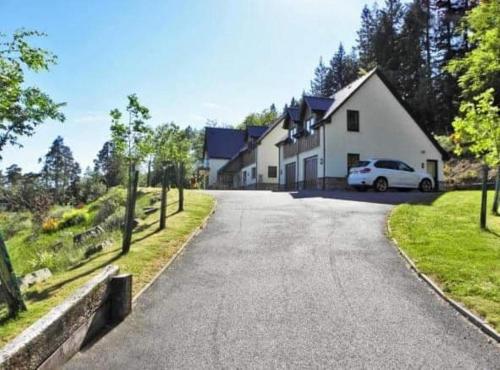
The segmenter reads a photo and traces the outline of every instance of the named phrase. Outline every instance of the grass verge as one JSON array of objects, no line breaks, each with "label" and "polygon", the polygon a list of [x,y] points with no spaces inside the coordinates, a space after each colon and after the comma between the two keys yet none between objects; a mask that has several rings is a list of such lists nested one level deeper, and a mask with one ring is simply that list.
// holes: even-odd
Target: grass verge
[{"label": "grass verge", "polygon": [[[479,227],[480,191],[456,191],[443,194],[430,205],[403,204],[395,208],[388,220],[392,236],[420,270],[435,281],[447,295],[463,304],[477,314],[485,318],[496,330],[500,332],[500,217],[488,213],[488,230],[482,232]],[[493,197],[493,192],[488,192],[490,202]],[[489,202],[488,211],[492,208]]]},{"label": "grass verge", "polygon": [[[178,200],[177,191],[173,190],[169,192],[167,212],[167,227],[165,231],[158,232],[159,211],[143,219],[133,235],[133,242],[130,252],[124,256],[120,254],[121,249],[118,243],[98,254],[92,256],[76,267],[64,272],[58,273],[45,282],[34,286],[25,292],[28,310],[13,319],[3,319],[0,323],[0,346],[2,346],[40,318],[65,299],[108,264],[113,264],[119,266],[122,273],[128,272],[133,274],[133,295],[137,294],[173,256],[190,236],[203,222],[207,218],[214,206],[214,199],[209,195],[196,191],[185,191],[185,208],[183,212],[177,213]],[[155,193],[159,190],[148,190]]]}]

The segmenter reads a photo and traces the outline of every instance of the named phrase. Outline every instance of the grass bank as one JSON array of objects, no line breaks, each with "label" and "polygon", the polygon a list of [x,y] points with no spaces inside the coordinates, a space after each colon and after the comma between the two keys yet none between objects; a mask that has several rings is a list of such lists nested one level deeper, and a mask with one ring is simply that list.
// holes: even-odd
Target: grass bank
[{"label": "grass bank", "polygon": [[[500,217],[488,214],[488,231],[481,231],[479,227],[480,191],[456,191],[443,194],[430,205],[401,205],[395,208],[389,220],[391,235],[414,262],[419,269],[434,280],[451,298],[462,303],[474,312],[485,318],[496,330],[500,332]],[[493,192],[488,192],[489,201],[493,199]],[[492,208],[489,203],[488,211]]]},{"label": "grass bank", "polygon": [[[24,292],[28,310],[22,313],[15,319],[4,319],[0,321],[0,346],[2,346],[69,296],[105,266],[111,264],[119,266],[121,272],[128,272],[133,274],[133,295],[137,294],[173,256],[188,238],[203,222],[210,213],[214,205],[214,198],[204,193],[196,191],[185,191],[185,211],[177,214],[178,199],[177,190],[169,191],[167,213],[167,228],[159,233],[158,229],[159,211],[143,218],[133,235],[133,242],[130,252],[124,256],[120,254],[120,244],[119,239],[115,240],[114,244],[102,252],[94,255],[67,270],[58,272],[47,281],[36,285]],[[143,189],[147,196],[156,197],[159,191],[155,189]]]}]

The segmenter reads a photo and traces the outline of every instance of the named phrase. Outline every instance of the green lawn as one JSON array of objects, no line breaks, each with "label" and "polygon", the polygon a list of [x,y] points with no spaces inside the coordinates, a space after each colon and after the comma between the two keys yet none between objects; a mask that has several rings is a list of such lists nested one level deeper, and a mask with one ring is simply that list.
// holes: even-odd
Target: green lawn
[{"label": "green lawn", "polygon": [[484,318],[498,331],[500,331],[500,217],[492,215],[490,211],[493,192],[489,192],[488,219],[488,231],[481,231],[479,225],[480,191],[454,191],[442,195],[430,205],[414,205],[406,204],[396,207],[389,220],[391,235],[415,263],[418,268],[440,285],[444,292]]},{"label": "green lawn", "polygon": [[[0,345],[2,346],[70,295],[104,267],[110,263],[119,266],[121,272],[128,272],[133,274],[133,295],[137,294],[175,254],[187,239],[203,222],[207,218],[214,206],[214,199],[205,193],[196,191],[185,191],[185,211],[177,214],[178,199],[176,189],[169,192],[167,214],[167,229],[158,233],[159,211],[142,219],[133,237],[133,242],[130,252],[123,257],[120,253],[120,245],[118,240],[114,246],[83,261],[80,265],[68,270],[57,273],[46,282],[36,285],[25,292],[28,311],[21,313],[16,319],[4,319],[0,321]],[[143,191],[152,195],[157,193],[158,189],[143,189]]]}]

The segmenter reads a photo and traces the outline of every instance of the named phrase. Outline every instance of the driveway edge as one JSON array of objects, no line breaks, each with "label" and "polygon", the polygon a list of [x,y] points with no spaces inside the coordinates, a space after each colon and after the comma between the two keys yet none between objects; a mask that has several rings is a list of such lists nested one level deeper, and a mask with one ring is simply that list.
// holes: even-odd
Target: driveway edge
[{"label": "driveway edge", "polygon": [[386,226],[388,234],[387,237],[405,261],[416,274],[418,276],[439,296],[469,321],[479,328],[479,329],[492,338],[498,343],[500,343],[500,334],[482,319],[470,311],[454,300],[448,297],[435,282],[434,282],[425,274],[419,270],[415,264],[399,245],[397,241],[390,236],[392,233],[389,221],[395,208],[395,206],[389,213],[386,219]]},{"label": "driveway edge", "polygon": [[141,295],[149,289],[156,281],[160,276],[176,259],[183,251],[192,240],[195,237],[205,228],[209,221],[211,217],[215,212],[217,207],[217,200],[213,195],[214,203],[212,209],[209,214],[205,217],[200,226],[199,226],[190,234],[186,240],[174,255],[170,259],[155,275],[152,280],[147,283],[132,299],[132,305],[135,306],[137,302]]}]

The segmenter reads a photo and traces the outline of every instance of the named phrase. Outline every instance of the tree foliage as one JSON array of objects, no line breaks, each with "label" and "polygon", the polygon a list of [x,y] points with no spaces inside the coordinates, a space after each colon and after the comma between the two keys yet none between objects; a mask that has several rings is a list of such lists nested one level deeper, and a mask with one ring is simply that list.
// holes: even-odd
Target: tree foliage
[{"label": "tree foliage", "polygon": [[249,126],[266,126],[270,124],[278,117],[278,113],[274,104],[273,104],[267,109],[265,109],[260,112],[251,113],[245,117],[245,119],[235,128],[243,129]]},{"label": "tree foliage", "polygon": [[484,162],[490,166],[500,166],[500,118],[498,106],[494,105],[493,89],[491,88],[483,93],[473,98],[473,101],[463,101],[460,108],[461,115],[454,120],[453,125],[455,131],[453,138],[457,144],[456,149],[457,154],[462,154],[464,144],[470,152],[483,159]]},{"label": "tree foliage", "polygon": [[500,1],[486,1],[474,9],[468,14],[462,28],[467,28],[469,41],[475,46],[472,50],[463,56],[450,61],[448,65],[447,70],[451,73],[458,76],[458,85],[461,90],[463,98],[469,99],[490,88],[494,88],[495,100],[497,106],[500,101]]},{"label": "tree foliage", "polygon": [[458,83],[462,92],[460,106],[460,114],[454,119],[453,126],[455,130],[454,139],[457,144],[456,152],[461,153],[464,146],[475,155],[482,158],[487,165],[494,166],[500,165],[500,124],[498,102],[494,100],[500,86],[500,3],[496,1],[484,1],[466,16],[463,27],[467,29],[469,39],[476,47],[464,55],[456,58],[449,63],[448,70],[458,76]]},{"label": "tree foliage", "polygon": [[108,188],[122,184],[125,176],[124,159],[117,150],[116,150],[112,141],[107,141],[99,151],[95,160],[94,161],[94,171],[101,177]]},{"label": "tree foliage", "polygon": [[77,195],[78,190],[76,189],[81,171],[79,164],[74,159],[71,149],[65,145],[62,137],[58,136],[52,144],[44,158],[44,163],[41,175],[47,187],[53,191],[56,201],[60,203],[64,203],[68,202]]},{"label": "tree foliage", "polygon": [[330,72],[329,68],[323,63],[323,60],[321,56],[319,63],[314,72],[314,77],[311,83],[311,89],[310,91],[312,95],[317,96],[327,97],[331,95],[331,91],[328,85],[329,72]]},{"label": "tree foliage", "polygon": [[124,122],[122,113],[117,109],[112,110],[110,113],[112,120],[111,130],[113,147],[119,155],[123,156],[129,164],[134,165],[139,164],[151,151],[151,140],[152,130],[148,127],[146,123],[151,117],[149,113],[149,109],[141,104],[137,96],[134,94],[128,96],[128,103],[126,110],[129,116],[128,122]]},{"label": "tree foliage", "polygon": [[32,37],[40,37],[45,35],[39,32],[22,30],[17,32],[10,38],[0,33],[0,159],[2,151],[7,144],[20,146],[19,137],[33,135],[36,127],[48,119],[64,121],[65,117],[59,110],[65,104],[54,102],[49,95],[38,88],[25,86],[25,73],[29,71],[38,72],[48,70],[56,61],[56,56],[48,51],[33,46],[27,41]]},{"label": "tree foliage", "polygon": [[358,78],[358,71],[359,67],[356,55],[353,50],[350,55],[347,55],[343,46],[340,42],[338,49],[331,59],[327,79],[327,86],[328,96],[332,95]]}]

